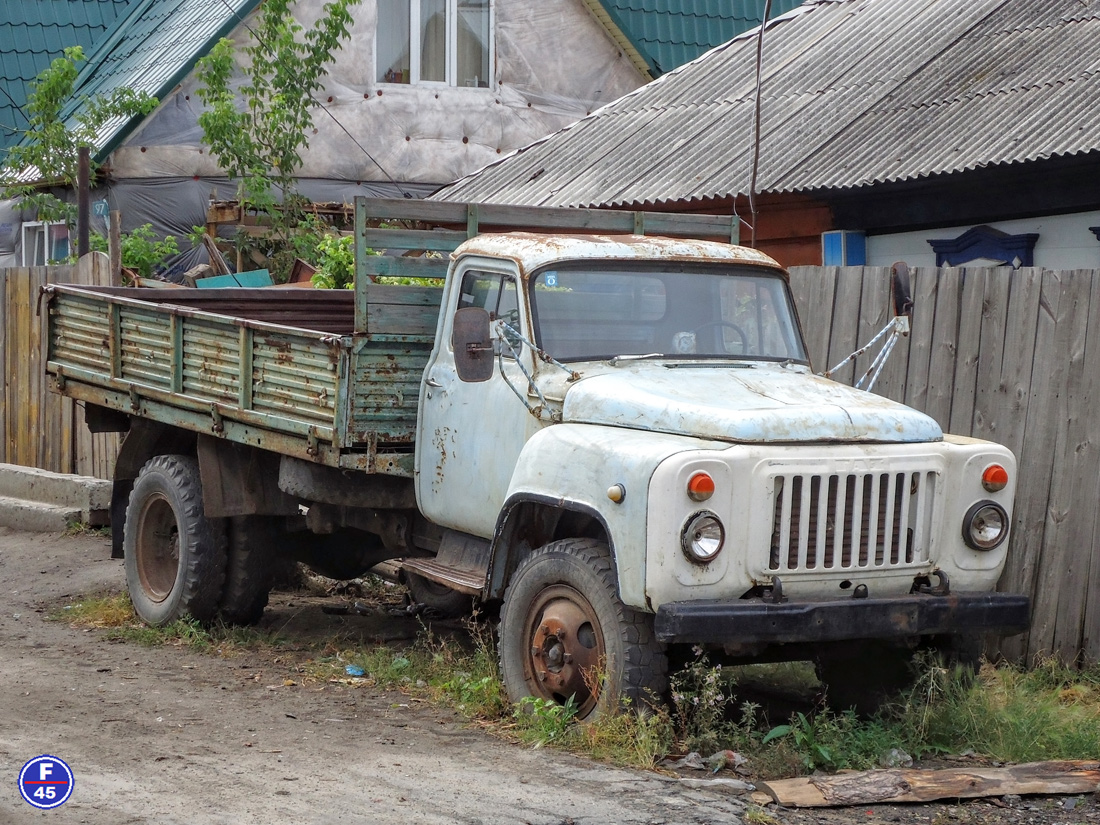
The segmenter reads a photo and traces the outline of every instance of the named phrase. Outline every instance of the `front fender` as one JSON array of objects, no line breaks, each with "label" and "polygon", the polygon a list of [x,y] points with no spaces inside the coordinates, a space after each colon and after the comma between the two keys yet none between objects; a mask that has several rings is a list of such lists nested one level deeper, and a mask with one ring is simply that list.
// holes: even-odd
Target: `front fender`
[{"label": "front fender", "polygon": [[[655,468],[669,456],[688,450],[719,449],[727,445],[685,437],[596,425],[560,424],[541,430],[528,440],[520,456],[508,490],[507,501],[532,500],[593,514],[607,528],[617,570],[620,599],[627,605],[639,609],[648,609],[645,593],[646,536],[648,517],[649,484]],[[613,485],[622,485],[626,494],[618,504],[609,499],[608,491]]]}]

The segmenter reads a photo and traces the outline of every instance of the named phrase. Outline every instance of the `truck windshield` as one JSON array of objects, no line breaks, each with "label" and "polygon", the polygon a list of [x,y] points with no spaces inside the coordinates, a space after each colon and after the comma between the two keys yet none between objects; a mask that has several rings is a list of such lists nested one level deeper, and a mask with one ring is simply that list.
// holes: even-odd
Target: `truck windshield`
[{"label": "truck windshield", "polygon": [[785,283],[779,275],[755,268],[726,265],[687,265],[647,262],[635,269],[626,264],[614,269],[594,268],[591,263],[544,269],[531,279],[530,295],[536,340],[543,350],[560,361],[604,360],[618,356],[653,356],[750,360],[807,361]]}]

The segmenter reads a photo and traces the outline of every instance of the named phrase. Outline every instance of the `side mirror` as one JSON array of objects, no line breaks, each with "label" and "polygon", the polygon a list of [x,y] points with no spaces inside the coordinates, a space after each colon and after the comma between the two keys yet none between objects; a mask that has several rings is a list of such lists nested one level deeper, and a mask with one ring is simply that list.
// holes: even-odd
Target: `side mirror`
[{"label": "side mirror", "polygon": [[484,382],[492,376],[494,367],[494,356],[490,333],[490,314],[482,307],[466,307],[457,310],[453,319],[451,343],[453,348],[456,370],[460,379],[465,382]]},{"label": "side mirror", "polygon": [[895,316],[901,316],[912,317],[913,305],[910,286],[909,267],[903,262],[897,262],[892,265],[891,272],[891,297]]}]

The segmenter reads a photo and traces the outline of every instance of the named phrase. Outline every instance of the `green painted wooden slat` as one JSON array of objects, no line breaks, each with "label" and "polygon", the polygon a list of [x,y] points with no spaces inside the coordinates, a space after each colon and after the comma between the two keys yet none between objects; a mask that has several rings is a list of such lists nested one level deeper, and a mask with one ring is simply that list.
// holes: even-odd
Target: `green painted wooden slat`
[{"label": "green painted wooden slat", "polygon": [[368,228],[363,231],[363,239],[367,246],[376,249],[401,249],[451,252],[467,239],[465,232],[446,230],[374,229]]}]

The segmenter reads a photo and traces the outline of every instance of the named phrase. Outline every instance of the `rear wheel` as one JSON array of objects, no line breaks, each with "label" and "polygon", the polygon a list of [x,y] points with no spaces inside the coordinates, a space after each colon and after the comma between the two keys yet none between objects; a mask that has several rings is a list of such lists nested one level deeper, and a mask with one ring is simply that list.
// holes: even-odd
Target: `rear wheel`
[{"label": "rear wheel", "polygon": [[248,625],[259,621],[267,604],[276,569],[274,554],[277,536],[269,519],[258,516],[237,516],[229,519],[228,559],[225,583],[220,601],[219,614],[226,623]]},{"label": "rear wheel", "polygon": [[134,483],[127,508],[124,532],[124,563],[128,589],[136,614],[148,624],[163,625],[188,615],[203,622],[214,616],[222,590],[226,565],[225,534],[221,523],[206,518],[203,512],[201,480],[197,460],[181,455],[156,456],[145,464]]},{"label": "rear wheel", "polygon": [[654,635],[652,616],[625,606],[619,598],[608,545],[589,539],[568,539],[545,545],[524,560],[515,573],[505,595],[500,624],[500,651],[502,675],[509,697],[515,703],[531,696],[564,704],[572,698],[580,720],[618,711],[625,703],[635,706],[660,703],[667,687],[667,657]]}]

